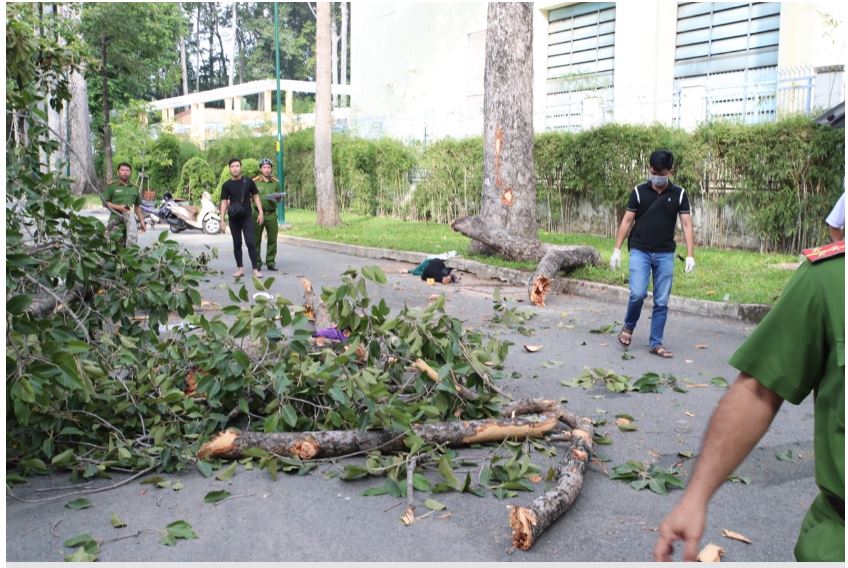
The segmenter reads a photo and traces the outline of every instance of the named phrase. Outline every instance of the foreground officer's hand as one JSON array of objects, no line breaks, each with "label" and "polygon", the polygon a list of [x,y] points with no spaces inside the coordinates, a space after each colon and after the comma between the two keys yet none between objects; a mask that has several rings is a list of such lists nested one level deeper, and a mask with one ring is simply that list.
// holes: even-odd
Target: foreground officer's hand
[{"label": "foreground officer's hand", "polygon": [[620,249],[614,249],[610,261],[610,266],[611,270],[615,270],[621,267],[621,253]]},{"label": "foreground officer's hand", "polygon": [[706,507],[683,500],[675,508],[663,521],[658,530],[659,536],[653,552],[653,561],[671,561],[674,550],[674,542],[681,539],[684,543],[683,554],[683,561],[695,561],[697,557],[699,544],[704,531],[706,516]]}]

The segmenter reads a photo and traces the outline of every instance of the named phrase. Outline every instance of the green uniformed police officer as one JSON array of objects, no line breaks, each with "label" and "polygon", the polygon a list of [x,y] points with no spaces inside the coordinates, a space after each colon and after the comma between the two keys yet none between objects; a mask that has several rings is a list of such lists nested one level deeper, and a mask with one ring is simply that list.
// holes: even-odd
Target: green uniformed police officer
[{"label": "green uniformed police officer", "polygon": [[141,208],[139,190],[130,184],[130,176],[133,168],[126,162],[122,162],[117,167],[118,179],[107,185],[104,191],[103,196],[106,206],[111,212],[109,225],[115,227],[111,235],[112,239],[122,244],[126,242],[126,228],[124,224],[123,215],[133,208],[138,222],[138,231],[145,232],[145,224]]},{"label": "green uniformed police officer", "polygon": [[656,561],[670,561],[675,540],[684,540],[684,560],[695,561],[706,522],[707,505],[712,495],[756,445],[766,432],[784,400],[797,405],[812,391],[814,398],[814,437],[815,477],[819,492],[803,520],[794,552],[797,561],[844,562],[845,412],[845,277],[844,240],[833,244],[803,251],[807,259],[790,280],[772,310],[729,361],[741,373],[721,401],[711,419],[695,471],[680,502],[661,524],[653,556]]},{"label": "green uniformed police officer", "polygon": [[260,160],[260,174],[252,179],[258,188],[264,214],[264,223],[258,223],[258,211],[253,211],[254,222],[256,226],[255,245],[259,261],[259,270],[262,266],[261,244],[263,231],[267,232],[267,246],[264,264],[269,271],[277,271],[276,264],[278,229],[278,223],[276,213],[276,201],[266,197],[277,192],[279,187],[279,180],[272,175],[272,162],[268,158]]}]

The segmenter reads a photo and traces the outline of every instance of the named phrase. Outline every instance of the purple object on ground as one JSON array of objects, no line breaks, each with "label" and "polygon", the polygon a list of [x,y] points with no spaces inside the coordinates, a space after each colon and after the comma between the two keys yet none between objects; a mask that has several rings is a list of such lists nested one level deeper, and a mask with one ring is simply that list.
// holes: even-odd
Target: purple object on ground
[{"label": "purple object on ground", "polygon": [[346,336],[341,331],[334,327],[320,329],[313,333],[312,337],[320,337],[336,341],[343,342],[346,340]]}]

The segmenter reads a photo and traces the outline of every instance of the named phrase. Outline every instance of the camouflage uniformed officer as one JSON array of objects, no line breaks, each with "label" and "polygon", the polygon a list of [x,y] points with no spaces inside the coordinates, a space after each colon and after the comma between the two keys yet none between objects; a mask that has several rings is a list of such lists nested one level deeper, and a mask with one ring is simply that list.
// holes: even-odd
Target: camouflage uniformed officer
[{"label": "camouflage uniformed officer", "polygon": [[784,400],[797,405],[812,391],[814,398],[814,438],[815,476],[819,493],[804,518],[794,552],[797,561],[844,562],[845,412],[845,277],[844,241],[804,251],[807,260],[790,279],[773,309],[731,358],[730,363],[742,372],[722,399],[711,419],[698,462],[682,499],[660,526],[653,558],[658,561],[670,561],[675,540],[684,540],[684,560],[695,560],[705,526],[708,500],[765,434]]},{"label": "camouflage uniformed officer", "polygon": [[140,204],[140,197],[138,189],[131,185],[129,181],[132,172],[132,168],[128,163],[122,162],[117,167],[118,179],[107,185],[104,191],[103,196],[106,206],[111,212],[109,223],[109,227],[115,227],[111,234],[112,239],[123,244],[126,240],[126,229],[123,215],[133,208],[138,222],[138,231],[145,232],[145,224]]},{"label": "camouflage uniformed officer", "polygon": [[272,175],[272,162],[268,159],[262,159],[260,163],[260,174],[252,179],[258,188],[264,214],[264,223],[258,223],[258,211],[253,211],[254,222],[256,226],[255,245],[259,261],[258,269],[262,267],[261,243],[263,231],[267,232],[267,244],[265,260],[265,265],[269,271],[277,271],[276,264],[278,229],[278,223],[276,213],[276,201],[267,198],[267,196],[278,191],[279,180]]}]

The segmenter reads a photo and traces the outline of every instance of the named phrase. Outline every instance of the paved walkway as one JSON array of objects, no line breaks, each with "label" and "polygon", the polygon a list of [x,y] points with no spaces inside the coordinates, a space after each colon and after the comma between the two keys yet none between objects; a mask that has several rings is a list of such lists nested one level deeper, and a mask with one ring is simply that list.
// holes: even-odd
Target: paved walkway
[{"label": "paved walkway", "polygon": [[[362,490],[382,484],[380,478],[348,482],[326,477],[339,468],[327,463],[305,477],[283,475],[274,483],[265,472],[240,470],[229,482],[203,478],[194,467],[166,477],[185,486],[178,492],[132,482],[120,488],[88,496],[94,506],[77,512],[63,507],[68,498],[44,504],[21,503],[7,497],[6,561],[59,561],[70,551],[61,545],[66,538],[85,532],[101,540],[130,535],[142,529],[158,529],[180,518],[191,524],[200,539],[163,547],[154,533],[102,544],[100,561],[566,561],[649,561],[657,524],[681,495],[659,496],[607,478],[604,470],[629,460],[655,461],[666,468],[679,460],[678,451],[697,451],[708,419],[723,391],[713,386],[691,388],[687,394],[611,394],[600,388],[590,391],[562,386],[560,381],[576,378],[587,365],[637,377],[646,372],[673,373],[679,380],[706,385],[715,376],[736,377],[726,359],[753,327],[744,321],[689,315],[672,309],[666,331],[668,347],[676,353],[671,361],[647,354],[647,310],[633,339],[633,359],[624,361],[614,336],[591,332],[623,317],[624,304],[566,294],[550,296],[547,308],[528,307],[538,315],[529,322],[536,332],[530,338],[491,324],[493,281],[468,275],[459,284],[430,286],[405,272],[413,263],[357,257],[282,243],[273,291],[296,301],[303,297],[299,279],[306,276],[317,286],[338,282],[338,275],[349,266],[380,265],[390,279],[384,287],[368,283],[371,295],[385,298],[392,308],[425,305],[431,293],[445,293],[447,310],[470,326],[484,328],[514,343],[505,366],[522,377],[500,385],[516,397],[538,396],[566,399],[573,412],[609,421],[601,428],[614,442],[599,449],[611,461],[590,466],[577,504],[528,552],[510,552],[507,505],[529,503],[535,495],[526,492],[506,501],[456,494],[415,494],[419,513],[424,512],[423,499],[433,496],[448,507],[408,528],[399,522],[405,502],[388,496],[361,497]],[[812,404],[809,399],[799,406],[784,405],[773,427],[737,473],[750,478],[751,484],[725,483],[713,502],[703,543],[714,542],[727,549],[726,561],[790,561],[801,517],[816,493],[812,456]],[[230,235],[209,236],[189,231],[173,237],[195,253],[209,246],[221,251],[201,289],[203,299],[225,307],[233,269]],[[37,490],[68,485],[67,475],[37,477],[14,490],[20,497],[35,499],[56,493]],[[619,412],[633,415],[639,430],[625,434],[610,426]],[[221,488],[241,497],[215,505],[203,504],[204,494]],[[725,527],[750,537],[755,544],[748,545],[719,536]],[[522,302],[526,293],[523,287],[502,285],[503,296]],[[803,457],[795,462],[778,461],[774,453],[788,449]],[[525,342],[545,346],[537,353],[528,353],[519,347]],[[129,524],[117,530],[109,524],[113,513]],[[547,461],[536,453],[534,460],[547,472]],[[463,450],[463,455],[480,455],[481,450]],[[684,470],[691,472],[693,461],[683,461]],[[158,235],[147,233],[141,239],[147,243]]]}]

